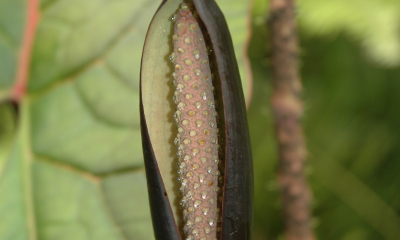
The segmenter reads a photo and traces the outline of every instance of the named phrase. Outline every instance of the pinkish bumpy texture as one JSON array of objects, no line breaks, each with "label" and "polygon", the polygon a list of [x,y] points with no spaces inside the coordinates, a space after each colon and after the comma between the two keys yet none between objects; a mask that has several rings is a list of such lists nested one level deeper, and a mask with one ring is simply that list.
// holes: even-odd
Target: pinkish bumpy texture
[{"label": "pinkish bumpy texture", "polygon": [[174,142],[178,147],[178,159],[182,198],[181,203],[183,209],[185,240],[217,240],[217,223],[220,209],[216,207],[220,190],[218,186],[218,180],[220,173],[218,169],[218,132],[212,82],[208,55],[203,35],[196,19],[187,5],[183,4],[176,14],[173,39],[174,50],[170,58],[174,65],[175,71],[172,75],[176,89],[174,96],[174,101],[177,105],[177,110],[174,119],[178,127],[178,134]]}]

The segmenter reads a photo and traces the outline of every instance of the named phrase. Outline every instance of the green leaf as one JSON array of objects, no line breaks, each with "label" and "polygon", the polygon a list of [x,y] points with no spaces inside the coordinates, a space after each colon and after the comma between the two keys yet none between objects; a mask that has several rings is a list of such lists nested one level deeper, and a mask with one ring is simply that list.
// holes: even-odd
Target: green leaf
[{"label": "green leaf", "polygon": [[[42,20],[37,32],[36,44],[33,50],[33,55],[29,90],[34,91],[44,88],[55,82],[59,82],[75,74],[78,74],[95,64],[103,61],[108,62],[107,58],[119,43],[130,34],[144,34],[150,17],[156,9],[157,1],[147,1],[143,0],[131,1],[103,1],[91,0],[85,1],[73,0],[71,1],[57,1],[51,4],[47,4],[42,14]],[[143,43],[143,38],[136,38],[137,42],[130,42],[139,46]],[[125,51],[123,55],[132,56],[129,51]]]},{"label": "green leaf", "polygon": [[0,99],[6,95],[13,83],[16,76],[18,61],[18,55],[22,42],[25,18],[26,5],[26,1],[22,0],[2,0],[0,3],[0,69]]},{"label": "green leaf", "polygon": [[27,208],[26,201],[32,202],[32,199],[26,197],[25,189],[26,179],[24,175],[24,158],[22,154],[22,150],[21,141],[15,140],[12,144],[6,145],[10,147],[6,152],[9,154],[5,154],[4,149],[1,149],[2,151],[0,162],[0,212],[2,217],[0,219],[0,239],[29,239],[30,234],[28,225],[30,220]]},{"label": "green leaf", "polygon": [[84,172],[43,160],[34,162],[33,168],[34,198],[39,239],[63,239],[67,240],[74,239],[136,239],[151,239],[153,234],[147,206],[147,193],[144,171],[135,171],[107,176],[100,178]]},{"label": "green leaf", "polygon": [[217,2],[223,13],[226,19],[232,38],[233,43],[242,83],[243,90],[247,106],[251,103],[252,87],[252,73],[250,67],[250,63],[249,59],[247,55],[247,51],[248,43],[250,39],[250,22],[251,24],[250,6],[249,1],[218,0]]},{"label": "green leaf", "polygon": [[24,201],[24,192],[23,159],[20,141],[19,141],[13,137],[15,129],[15,114],[10,104],[2,104],[0,107],[0,213],[2,217],[0,219],[0,239],[28,239],[28,231],[26,209]]},{"label": "green leaf", "polygon": [[158,7],[159,1],[54,1],[43,5],[41,22],[39,26],[33,53],[29,86],[31,99],[27,105],[33,156],[33,189],[37,235],[39,239],[153,239],[142,158],[138,111],[138,83],[140,56],[147,27],[152,15]]}]

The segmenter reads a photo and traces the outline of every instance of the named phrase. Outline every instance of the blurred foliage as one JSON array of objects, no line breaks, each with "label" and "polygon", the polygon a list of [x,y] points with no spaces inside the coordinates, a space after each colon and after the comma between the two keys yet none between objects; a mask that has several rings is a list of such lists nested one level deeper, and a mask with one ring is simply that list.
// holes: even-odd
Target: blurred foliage
[{"label": "blurred foliage", "polygon": [[[366,59],[366,52],[370,51],[362,42],[369,41],[368,37],[377,38],[382,36],[368,36],[354,30],[358,23],[369,25],[363,20],[352,20],[353,15],[362,14],[363,9],[372,7],[365,2],[373,2],[383,6],[388,4],[397,5],[398,1],[367,1],[362,3],[357,1],[299,1],[299,23],[301,47],[301,70],[304,89],[305,108],[304,124],[309,153],[308,174],[314,193],[314,224],[320,239],[366,240],[385,239],[397,239],[400,234],[400,177],[398,173],[400,169],[399,153],[400,145],[400,95],[400,68],[385,69],[381,67],[393,58],[381,51],[383,58]],[[255,164],[255,219],[256,239],[281,239],[284,229],[278,189],[276,179],[277,153],[269,104],[271,71],[269,60],[266,2],[256,0],[253,14],[253,36],[249,51],[254,77],[254,89],[252,105],[249,110],[249,117]],[[391,47],[386,45],[388,40],[398,45],[400,40],[384,39],[370,48]],[[376,15],[386,14],[377,7],[372,10],[369,22],[374,20]],[[374,28],[387,28],[384,23],[375,22]],[[392,30],[391,35],[398,36],[400,32],[399,28]],[[311,23],[306,22],[313,16],[322,16]],[[338,17],[344,13],[347,17]],[[327,9],[321,13],[323,7]],[[396,14],[400,14],[398,7]]]},{"label": "blurred foliage", "polygon": [[[3,101],[0,105],[0,240],[31,239],[36,235],[38,240],[57,239],[153,239],[143,169],[138,116],[138,81],[141,50],[148,25],[160,1],[156,0],[122,0],[118,1],[96,0],[41,0],[41,18],[34,46],[30,71],[29,94],[21,101],[18,115],[12,105]],[[298,7],[301,44],[301,70],[304,87],[305,112],[304,123],[309,151],[308,173],[315,197],[313,209],[316,230],[320,239],[362,240],[397,239],[400,234],[400,160],[400,82],[400,26],[400,2],[396,0],[299,0]],[[271,83],[267,25],[267,1],[254,0],[251,25],[253,34],[249,50],[253,80],[253,97],[248,114],[254,154],[255,178],[255,239],[281,239],[283,231],[282,212],[276,178],[277,153],[269,101]],[[0,0],[0,101],[5,98],[14,80],[25,17],[25,0]],[[243,47],[249,30],[246,26],[246,1],[219,0],[231,30],[243,79],[246,81]]]},{"label": "blurred foliage", "polygon": [[[400,1],[394,0],[326,0],[322,1],[316,0],[298,0],[297,8],[299,25],[303,35],[309,37],[323,37],[326,39],[333,39],[341,35],[345,35],[349,39],[357,41],[362,48],[364,53],[371,61],[380,66],[391,67],[400,65]],[[254,0],[255,4],[254,12],[254,16],[258,17],[265,16],[265,5],[268,0]]]},{"label": "blurred foliage", "polygon": [[327,0],[323,1],[313,0],[298,0],[299,23],[303,34],[311,36],[324,36],[335,37],[342,33],[351,39],[357,40],[362,47],[366,55],[369,59],[382,66],[399,66],[400,62],[400,1],[394,0]]}]

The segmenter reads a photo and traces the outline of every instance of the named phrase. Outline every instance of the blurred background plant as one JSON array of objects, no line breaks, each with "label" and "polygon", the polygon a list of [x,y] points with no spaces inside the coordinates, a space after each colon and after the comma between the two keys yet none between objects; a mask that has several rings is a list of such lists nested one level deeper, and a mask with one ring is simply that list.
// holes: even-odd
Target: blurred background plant
[{"label": "blurred background plant", "polygon": [[[141,149],[138,108],[138,88],[140,57],[147,28],[160,0],[42,0],[38,2],[30,0],[0,0],[0,240],[29,239],[85,240],[90,239],[153,239]],[[397,239],[400,234],[400,126],[400,2],[396,0],[299,0],[297,9],[301,44],[301,69],[306,110],[304,122],[309,154],[308,167],[309,178],[314,194],[314,226],[320,239],[364,240]],[[268,1],[256,0],[252,3],[240,0],[217,0],[227,19],[233,38],[246,95],[250,105],[248,114],[253,148],[255,176],[255,239],[282,239],[283,222],[276,176],[277,151],[269,102],[271,83],[267,27]],[[33,14],[40,17],[30,49],[26,28]],[[16,96],[17,80],[28,85],[21,97]],[[22,56],[31,56],[28,69],[22,62]],[[247,68],[246,59],[248,55],[252,68]]]}]

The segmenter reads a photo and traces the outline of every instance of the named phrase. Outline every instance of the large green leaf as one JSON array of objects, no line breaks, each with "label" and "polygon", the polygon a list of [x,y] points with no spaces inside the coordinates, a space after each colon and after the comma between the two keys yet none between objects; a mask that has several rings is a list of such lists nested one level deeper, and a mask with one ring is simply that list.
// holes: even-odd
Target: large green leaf
[{"label": "large green leaf", "polygon": [[[139,76],[142,48],[149,23],[159,5],[160,0],[41,0],[40,5],[40,22],[36,32],[29,72],[28,91],[19,104],[18,121],[10,105],[0,104],[0,217],[0,240],[95,239],[154,239],[149,210],[139,127]],[[19,22],[25,19],[25,1],[0,1],[0,88],[0,92],[8,92],[14,84],[16,68],[2,63],[18,65],[17,51],[21,41],[23,26]],[[220,0],[228,21],[232,28],[232,33],[242,72],[244,86],[246,86],[244,47],[249,31],[245,26],[247,3],[238,0],[231,4],[226,0]],[[10,51],[13,58],[1,52],[4,38]],[[13,21],[15,26],[6,26]],[[1,74],[8,74],[6,79]]]}]

